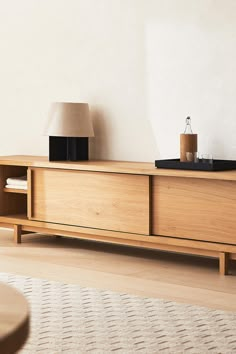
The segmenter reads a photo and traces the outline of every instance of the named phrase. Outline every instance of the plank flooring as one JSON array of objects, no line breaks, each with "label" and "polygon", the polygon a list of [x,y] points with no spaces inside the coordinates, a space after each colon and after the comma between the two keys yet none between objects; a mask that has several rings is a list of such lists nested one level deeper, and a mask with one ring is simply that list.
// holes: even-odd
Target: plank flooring
[{"label": "plank flooring", "polygon": [[179,302],[194,304],[225,310],[236,311],[236,261],[230,261],[230,276],[220,276],[218,272],[218,260],[209,258],[141,249],[67,238],[35,234],[23,235],[22,244],[16,245],[13,241],[13,230],[0,229],[0,272],[7,272],[69,283],[75,283],[83,286],[116,291],[147,297],[161,298]]}]

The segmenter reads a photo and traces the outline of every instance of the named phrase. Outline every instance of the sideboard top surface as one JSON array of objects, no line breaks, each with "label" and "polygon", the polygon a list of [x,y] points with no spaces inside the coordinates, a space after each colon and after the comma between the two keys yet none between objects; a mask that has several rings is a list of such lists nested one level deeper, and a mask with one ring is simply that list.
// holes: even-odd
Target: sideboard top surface
[{"label": "sideboard top surface", "polygon": [[12,155],[10,156],[0,156],[0,165],[24,166],[29,167],[52,168],[59,169],[78,170],[89,171],[121,173],[135,174],[155,176],[167,176],[182,177],[197,178],[212,179],[223,180],[236,181],[236,170],[228,171],[216,171],[212,172],[198,171],[166,169],[156,168],[152,162],[139,162],[104,160],[95,160],[71,162],[65,161],[53,162],[49,161],[47,156],[18,155]]}]

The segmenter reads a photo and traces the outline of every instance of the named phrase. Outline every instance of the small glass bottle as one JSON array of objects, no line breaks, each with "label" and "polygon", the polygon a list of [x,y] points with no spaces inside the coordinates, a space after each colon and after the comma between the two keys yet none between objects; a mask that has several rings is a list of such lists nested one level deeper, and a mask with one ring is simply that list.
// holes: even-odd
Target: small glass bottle
[{"label": "small glass bottle", "polygon": [[186,124],[184,132],[184,134],[193,134],[191,126],[191,118],[188,116],[186,119]]},{"label": "small glass bottle", "polygon": [[191,126],[191,118],[188,116],[186,119],[186,124],[185,129],[183,134],[180,134],[180,161],[183,162],[190,162],[194,161],[196,153],[197,153],[197,134],[193,134],[193,132]]}]

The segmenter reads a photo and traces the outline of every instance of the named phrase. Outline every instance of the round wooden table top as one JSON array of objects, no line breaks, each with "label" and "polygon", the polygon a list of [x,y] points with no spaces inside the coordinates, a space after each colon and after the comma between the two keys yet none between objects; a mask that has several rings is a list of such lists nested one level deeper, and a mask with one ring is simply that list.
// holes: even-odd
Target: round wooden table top
[{"label": "round wooden table top", "polygon": [[29,325],[30,313],[28,303],[25,297],[19,292],[10,286],[0,282],[0,353],[9,354],[14,353],[20,349],[25,342],[28,336],[29,330]]}]

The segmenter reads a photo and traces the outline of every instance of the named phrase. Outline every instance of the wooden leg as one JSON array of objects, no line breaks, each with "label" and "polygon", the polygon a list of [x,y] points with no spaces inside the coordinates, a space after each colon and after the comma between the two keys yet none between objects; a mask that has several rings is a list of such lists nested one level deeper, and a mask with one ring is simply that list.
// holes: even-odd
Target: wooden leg
[{"label": "wooden leg", "polygon": [[21,242],[21,225],[14,225],[14,242],[18,244],[22,243]]},{"label": "wooden leg", "polygon": [[229,258],[229,254],[224,252],[220,252],[219,255],[219,269],[220,275],[227,275],[228,273]]}]

